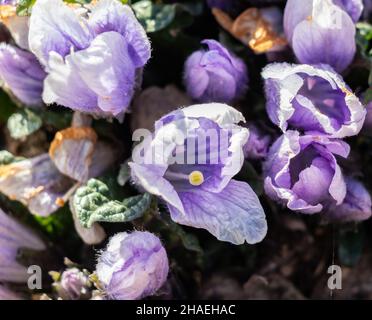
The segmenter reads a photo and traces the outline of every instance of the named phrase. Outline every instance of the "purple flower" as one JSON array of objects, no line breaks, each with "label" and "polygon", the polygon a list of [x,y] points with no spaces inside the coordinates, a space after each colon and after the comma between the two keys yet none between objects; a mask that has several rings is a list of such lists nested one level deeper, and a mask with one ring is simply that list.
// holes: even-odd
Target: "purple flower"
[{"label": "purple flower", "polygon": [[339,206],[334,205],[329,208],[325,213],[327,218],[334,220],[343,222],[356,221],[362,221],[370,218],[372,214],[371,204],[371,198],[369,193],[366,189],[362,183],[350,177],[346,177],[345,180],[347,189],[346,196],[343,202]]},{"label": "purple flower", "polygon": [[[355,39],[355,26],[353,21],[349,14],[330,0],[310,0],[304,1],[292,0],[288,0],[286,6],[284,16],[284,27],[287,38],[292,47],[295,54],[300,63],[311,64],[325,63],[331,65],[336,71],[341,72],[352,62],[356,50]],[[346,3],[346,1],[337,1],[340,3]],[[354,8],[354,5],[349,7]]]},{"label": "purple flower", "polygon": [[43,87],[43,82],[46,75],[41,66],[33,54],[4,43],[0,43],[0,82],[2,81],[5,88],[10,90],[21,102],[27,105],[38,105],[42,104],[42,98],[41,98]]},{"label": "purple flower", "polygon": [[243,150],[245,158],[250,159],[262,159],[266,157],[271,140],[271,136],[263,133],[257,126],[253,124],[248,124],[249,134],[249,138],[246,144],[244,145]]},{"label": "purple flower", "polygon": [[129,234],[124,232],[117,234],[111,238],[106,250],[103,251],[98,260],[96,271],[98,278],[109,298],[117,300],[134,300],[143,298],[154,294],[166,281],[169,269],[169,265],[166,252],[159,239],[154,235],[148,232],[135,231]]},{"label": "purple flower", "polygon": [[362,127],[365,119],[366,113],[365,109],[357,97],[352,93],[350,88],[346,85],[342,78],[328,66],[324,65],[313,66],[307,65],[292,65],[285,63],[269,64],[263,71],[262,75],[265,81],[265,85],[267,102],[267,111],[270,118],[273,123],[279,126],[282,131],[292,128],[298,129],[310,133],[315,132],[328,135],[335,138],[341,138],[358,134]]},{"label": "purple flower", "polygon": [[1,284],[0,285],[0,300],[23,300],[21,296],[7,287]]},{"label": "purple flower", "polygon": [[335,156],[347,157],[350,149],[348,144],[339,139],[331,139],[325,136],[307,135],[302,136],[296,131],[289,130],[282,135],[273,145],[270,149],[264,167],[264,171],[265,181],[264,185],[266,193],[274,200],[284,204],[291,210],[310,214],[322,211],[323,208],[333,203],[340,205],[344,200],[346,193],[346,185],[340,168],[337,163]]},{"label": "purple flower", "polygon": [[87,275],[78,269],[76,268],[70,268],[62,273],[61,278],[59,282],[55,284],[58,293],[61,298],[65,300],[77,300],[84,296],[88,296],[89,292],[89,288],[91,287],[91,283]]},{"label": "purple flower", "polygon": [[215,40],[205,40],[201,43],[207,45],[208,49],[197,51],[190,55],[185,64],[185,70],[184,81],[189,95],[194,99],[201,102],[218,102],[229,103],[241,97],[246,91],[248,82],[247,69],[243,61],[228,51],[228,50]]},{"label": "purple flower", "polygon": [[158,196],[166,202],[172,218],[175,222],[185,225],[206,229],[220,240],[242,245],[246,241],[251,244],[259,242],[266,236],[267,226],[264,212],[257,196],[247,183],[231,180],[240,170],[244,161],[243,147],[247,140],[249,133],[247,129],[236,124],[241,121],[245,121],[241,113],[235,109],[223,104],[211,103],[192,106],[175,111],[161,118],[155,125],[155,133],[147,138],[135,148],[132,155],[133,161],[129,163],[134,182],[148,192]]},{"label": "purple flower", "polygon": [[27,273],[27,268],[16,261],[20,248],[28,249],[38,251],[45,250],[46,247],[42,240],[27,228],[11,218],[0,209],[0,281],[13,282],[26,282],[29,276]]},{"label": "purple flower", "polygon": [[150,43],[143,28],[136,19],[130,7],[123,5],[118,0],[102,0],[93,8],[88,19],[64,4],[62,0],[38,0],[34,6],[30,20],[30,32],[29,41],[31,49],[48,71],[43,94],[43,99],[46,104],[57,103],[78,111],[97,114],[103,116],[120,116],[126,111],[133,96],[139,71],[146,63],[150,57]]}]

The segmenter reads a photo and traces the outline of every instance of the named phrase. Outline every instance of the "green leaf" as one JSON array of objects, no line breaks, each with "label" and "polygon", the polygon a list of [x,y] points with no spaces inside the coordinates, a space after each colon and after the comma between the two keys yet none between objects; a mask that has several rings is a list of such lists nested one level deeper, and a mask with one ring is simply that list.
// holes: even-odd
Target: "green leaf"
[{"label": "green leaf", "polygon": [[44,110],[38,113],[41,118],[44,124],[47,125],[51,126],[59,130],[69,127],[71,123],[72,119],[72,113],[70,112],[60,111]]},{"label": "green leaf", "polygon": [[42,125],[42,121],[40,117],[34,112],[29,109],[25,109],[11,115],[7,122],[7,126],[11,136],[15,139],[19,139],[27,136],[33,133],[39,129]]},{"label": "green leaf", "polygon": [[17,15],[22,16],[26,16],[30,14],[31,13],[31,9],[34,4],[35,4],[36,0],[20,0],[18,3],[18,5],[16,11]]},{"label": "green leaf", "polygon": [[148,0],[141,0],[141,1],[134,3],[132,7],[139,21],[143,26],[146,32],[150,33],[158,31],[163,29],[170,25],[174,19],[176,14],[176,6],[171,4],[155,4]]},{"label": "green leaf", "polygon": [[361,225],[351,229],[345,227],[339,230],[339,235],[338,256],[342,265],[351,267],[355,265],[359,260],[362,254],[363,249],[364,245],[364,231]]},{"label": "green leaf", "polygon": [[367,104],[372,101],[372,88],[368,88],[370,89],[367,89],[364,95],[364,103]]},{"label": "green leaf", "polygon": [[8,94],[0,88],[0,106],[1,110],[0,115],[0,122],[5,123],[6,123],[9,117],[17,110],[19,110],[18,108],[10,98]]},{"label": "green leaf", "polygon": [[9,152],[5,150],[1,150],[3,151],[0,151],[0,165],[7,165],[16,162],[24,160],[26,158],[21,157],[17,157],[13,155]]},{"label": "green leaf", "polygon": [[73,198],[73,204],[80,221],[84,227],[88,228],[91,227],[94,222],[128,222],[141,217],[150,206],[151,202],[151,196],[147,193],[125,199],[122,201],[114,200],[107,185],[102,181],[95,179],[90,179],[86,185],[79,188],[76,192]]}]

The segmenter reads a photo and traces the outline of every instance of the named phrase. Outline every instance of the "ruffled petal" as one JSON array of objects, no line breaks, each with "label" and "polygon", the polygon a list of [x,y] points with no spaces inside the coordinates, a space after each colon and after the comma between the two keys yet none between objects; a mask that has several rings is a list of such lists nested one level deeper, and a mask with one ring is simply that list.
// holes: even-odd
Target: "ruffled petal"
[{"label": "ruffled petal", "polygon": [[252,244],[262,241],[267,232],[267,225],[264,212],[259,200],[254,192],[247,183],[231,180],[229,184],[219,193],[212,193],[201,190],[194,192],[179,193],[185,209],[185,214],[184,214],[172,206],[169,206],[172,219],[178,223],[194,227],[206,229],[218,239],[236,244],[242,244],[246,241],[247,243]]},{"label": "ruffled petal", "polygon": [[80,17],[61,0],[38,0],[33,7],[30,20],[29,39],[29,44],[31,51],[35,54],[42,64],[48,67],[49,56],[51,52],[55,52],[64,57],[73,50],[80,50],[88,47],[92,37],[85,20]]},{"label": "ruffled petal", "polygon": [[136,18],[132,10],[129,6],[120,4],[120,1],[114,0],[101,0],[93,9],[89,19],[89,25],[94,31],[96,35],[106,32],[113,31],[120,33],[128,45],[128,51],[136,68],[143,67],[151,57],[151,46],[145,31]]}]

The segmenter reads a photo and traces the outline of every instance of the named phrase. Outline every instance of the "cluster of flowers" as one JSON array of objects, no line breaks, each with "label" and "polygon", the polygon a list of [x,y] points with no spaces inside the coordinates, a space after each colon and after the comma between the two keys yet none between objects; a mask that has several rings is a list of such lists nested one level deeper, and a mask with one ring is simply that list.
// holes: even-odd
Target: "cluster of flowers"
[{"label": "cluster of flowers", "polygon": [[[327,217],[347,221],[365,220],[371,216],[371,198],[362,184],[350,176],[344,176],[337,160],[338,156],[347,158],[350,146],[340,139],[358,134],[366,118],[366,110],[337,72],[343,71],[351,62],[355,53],[355,24],[362,12],[361,1],[312,0],[300,5],[297,0],[288,0],[284,16],[284,33],[300,64],[277,63],[268,65],[262,73],[265,82],[268,116],[284,133],[268,150],[272,138],[253,124],[240,125],[246,121],[239,111],[228,105],[243,97],[248,87],[248,71],[245,63],[215,40],[203,40],[206,49],[195,51],[185,62],[184,82],[189,96],[199,103],[167,113],[155,122],[155,131],[135,148],[129,165],[132,181],[139,190],[153,195],[164,201],[173,220],[179,224],[206,229],[219,240],[237,244],[254,244],[263,240],[267,232],[265,213],[257,196],[248,183],[233,179],[242,168],[245,158],[266,159],[264,165],[265,191],[273,199],[285,204],[289,209],[306,213],[323,212]],[[57,132],[48,152],[30,159],[14,158],[8,153],[0,168],[0,192],[25,204],[33,214],[48,216],[69,200],[79,186],[109,168],[117,160],[117,147],[99,140],[86,115],[104,118],[114,117],[122,120],[141,84],[143,68],[151,56],[151,47],[145,31],[129,7],[116,0],[95,1],[84,7],[65,4],[62,0],[37,0],[29,17],[17,17],[14,11],[14,1],[2,1],[0,17],[13,36],[14,44],[0,43],[0,76],[4,87],[23,104],[36,108],[55,103],[76,111],[70,128]],[[96,275],[106,297],[113,299],[139,299],[155,293],[165,284],[169,269],[167,254],[159,238],[145,230],[115,234],[97,260]],[[40,251],[47,249],[43,241],[1,211],[0,216],[0,282],[25,281],[25,268],[16,262],[17,252],[23,248]],[[62,297],[76,299],[85,293],[93,280],[77,268],[69,268],[55,283]],[[82,227],[72,208],[76,230],[87,244],[101,243],[107,237],[102,227],[96,223],[88,230]],[[19,297],[7,288],[0,286],[0,297]],[[220,138],[205,143],[210,129]],[[174,157],[186,160],[191,153],[195,162],[174,162]],[[154,159],[151,163],[138,162],[136,157]],[[219,6],[213,1],[209,1],[210,6]],[[325,43],[333,49],[324,50]]]}]

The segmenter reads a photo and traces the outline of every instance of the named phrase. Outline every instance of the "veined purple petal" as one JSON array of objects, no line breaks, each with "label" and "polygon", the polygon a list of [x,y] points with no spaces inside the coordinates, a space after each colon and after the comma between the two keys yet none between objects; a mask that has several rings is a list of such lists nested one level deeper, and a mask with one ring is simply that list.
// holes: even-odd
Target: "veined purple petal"
[{"label": "veined purple petal", "polygon": [[129,54],[136,68],[143,67],[151,57],[151,46],[145,31],[136,18],[132,10],[129,6],[123,5],[118,0],[102,0],[94,7],[89,18],[89,25],[95,33],[97,35],[106,32],[115,31],[122,35],[128,46]]},{"label": "veined purple petal", "polygon": [[96,37],[87,49],[66,56],[65,61],[56,55],[56,60],[50,63],[50,70],[45,82],[45,88],[43,96],[44,101],[49,104],[55,102],[69,107],[74,110],[117,116],[125,111],[128,107],[134,93],[135,77],[135,69],[128,55],[128,49],[123,37],[119,34],[114,32],[106,32]]},{"label": "veined purple petal", "polygon": [[267,226],[264,212],[256,195],[247,183],[231,180],[227,186],[219,193],[212,193],[207,191],[201,190],[180,193],[180,197],[185,209],[184,213],[180,212],[175,207],[169,206],[170,213],[173,220],[181,224],[206,229],[218,239],[236,244],[242,244],[245,242],[252,244],[262,241],[266,234],[267,230]]},{"label": "veined purple petal", "polygon": [[16,261],[19,249],[22,248],[29,249],[37,251],[41,251],[46,249],[44,242],[35,234],[30,230],[6,214],[0,209],[0,281],[15,282],[24,282],[28,279],[27,268]]},{"label": "veined purple petal", "polygon": [[[294,52],[300,63],[311,64],[318,64],[323,63],[331,65],[336,71],[340,72],[344,70],[352,61],[356,51],[355,38],[355,26],[353,21],[347,12],[342,8],[332,2],[332,0],[313,0],[300,3],[295,0],[289,0],[286,6],[284,18],[284,26],[287,37],[291,44]],[[324,48],[332,48],[332,50],[324,50]]]},{"label": "veined purple petal", "polygon": [[29,41],[30,50],[35,54],[42,64],[48,66],[51,52],[55,52],[64,57],[72,51],[84,49],[88,47],[92,39],[92,35],[84,19],[79,16],[61,0],[38,0],[33,7],[30,20]]},{"label": "veined purple petal", "polygon": [[20,101],[28,105],[42,105],[42,100],[41,96],[43,88],[43,81],[46,75],[41,66],[33,54],[4,43],[0,44],[0,81],[4,82],[5,87],[9,89]]}]

